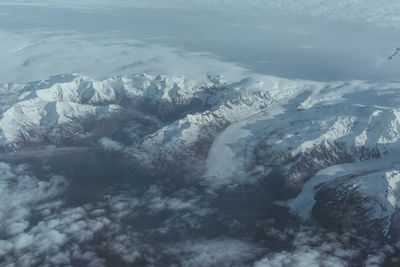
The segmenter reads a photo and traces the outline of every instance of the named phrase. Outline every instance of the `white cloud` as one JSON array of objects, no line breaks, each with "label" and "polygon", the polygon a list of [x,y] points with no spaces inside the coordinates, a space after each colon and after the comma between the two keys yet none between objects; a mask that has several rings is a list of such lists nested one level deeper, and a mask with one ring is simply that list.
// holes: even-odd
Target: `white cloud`
[{"label": "white cloud", "polygon": [[[149,264],[168,261],[184,266],[237,265],[249,265],[256,261],[255,266],[345,266],[350,262],[360,262],[360,256],[365,251],[371,252],[366,261],[367,266],[379,265],[389,253],[395,253],[393,248],[381,248],[371,241],[363,240],[352,233],[340,235],[314,231],[308,228],[287,228],[280,230],[273,227],[278,222],[271,220],[266,222],[265,234],[271,238],[287,244],[288,250],[277,250],[269,247],[269,243],[263,244],[227,236],[216,237],[208,239],[190,239],[182,242],[180,238],[166,242],[153,242],[178,233],[184,237],[185,231],[192,229],[203,231],[211,225],[203,220],[224,212],[209,209],[209,200],[196,190],[187,188],[171,192],[161,185],[148,187],[138,191],[135,187],[122,190],[112,190],[97,201],[79,206],[68,205],[62,200],[62,192],[66,185],[66,179],[53,175],[43,182],[29,172],[29,166],[0,163],[0,190],[18,205],[14,206],[8,202],[0,201],[1,220],[0,229],[3,238],[0,242],[0,264],[13,264],[28,266],[40,264],[44,266],[71,265],[82,264],[86,266],[107,266],[108,255],[112,255],[129,264],[136,264],[145,262]],[[32,223],[32,215],[40,219]],[[160,219],[160,215],[168,214],[164,219]],[[14,215],[4,217],[5,213]],[[147,221],[151,226],[143,225]]]},{"label": "white cloud", "polygon": [[[127,0],[41,1],[24,0],[20,1],[1,1],[0,6],[4,7],[0,29],[0,55],[3,63],[0,67],[0,81],[25,81],[41,79],[53,75],[77,72],[96,78],[103,78],[118,74],[149,72],[156,73],[201,76],[205,74],[220,74],[234,78],[246,76],[250,71],[284,77],[320,80],[343,79],[371,79],[394,78],[398,76],[398,60],[386,60],[398,45],[397,34],[400,4],[393,0],[375,1],[350,1],[344,0],[325,2],[314,0],[297,1],[271,0],[250,1],[216,0],[131,1]],[[267,59],[272,64],[259,63],[260,59]],[[8,23],[15,19],[17,23]],[[377,68],[377,62],[383,62]],[[383,31],[380,26],[387,27]],[[43,12],[35,16],[38,11]]]},{"label": "white cloud", "polygon": [[[383,247],[376,241],[363,238],[353,231],[345,232],[340,234],[326,231],[315,231],[315,228],[301,227],[302,228],[284,229],[283,232],[290,237],[290,248],[269,253],[259,260],[255,262],[254,267],[284,267],[297,266],[301,267],[314,266],[318,266],[335,267],[359,265],[368,266],[380,266],[388,255],[394,252],[392,247],[388,246]],[[282,232],[279,230],[275,230],[273,235],[277,236],[275,232]],[[365,253],[368,252],[372,253],[366,257]]]},{"label": "white cloud", "polygon": [[[58,176],[53,176],[48,179],[48,181],[39,179],[25,171],[26,166],[22,165],[16,167],[0,162],[0,221],[2,222],[0,230],[6,236],[13,236],[23,232],[29,225],[28,219],[32,214],[34,206],[42,201],[52,198],[63,191],[67,184],[65,178]],[[29,239],[28,237],[24,238],[21,237],[21,246]]]},{"label": "white cloud", "polygon": [[[53,175],[41,180],[29,172],[29,166],[25,165],[16,166],[0,162],[0,237],[0,265],[14,264],[24,266],[31,266],[39,264],[46,266],[71,265],[80,264],[88,266],[106,266],[106,256],[111,254],[130,264],[140,261],[157,261],[157,253],[145,237],[146,232],[138,232],[130,224],[142,216],[154,217],[154,228],[148,230],[162,235],[166,234],[174,228],[176,223],[196,220],[196,216],[200,217],[206,213],[196,202],[200,200],[193,196],[193,192],[186,190],[178,191],[172,196],[166,196],[161,188],[153,186],[143,194],[141,198],[135,193],[135,189],[129,188],[123,191],[112,191],[96,202],[79,206],[72,206],[63,201],[63,192],[67,185],[66,179],[59,176]],[[171,211],[170,217],[163,220],[157,219],[157,213]],[[189,219],[182,215],[188,215]]]},{"label": "white cloud", "polygon": [[212,239],[210,240],[192,240],[180,243],[170,244],[170,248],[166,249],[167,253],[177,257],[180,266],[245,266],[252,262],[255,258],[263,250],[249,242],[233,239]]},{"label": "white cloud", "polygon": [[209,73],[217,73],[224,74],[229,77],[245,73],[245,69],[230,63],[226,63],[214,58],[212,54],[186,52],[160,45],[147,44],[111,33],[101,34],[87,34],[72,32],[46,32],[34,31],[30,33],[22,32],[22,33],[0,30],[0,39],[9,41],[0,43],[0,56],[2,60],[0,67],[1,82],[40,80],[55,75],[76,72],[100,79],[120,74],[143,73],[183,75],[197,79],[205,77]]},{"label": "white cloud", "polygon": [[124,149],[124,145],[107,137],[106,137],[99,139],[99,142],[103,149],[107,151],[120,151]]},{"label": "white cloud", "polygon": [[400,2],[393,0],[383,0],[379,1],[367,0],[360,1],[356,0],[343,0],[331,1],[309,0],[295,1],[297,0],[196,0],[173,0],[169,1],[155,0],[150,1],[138,0],[71,0],[46,1],[24,0],[15,0],[13,1],[1,1],[0,5],[7,6],[30,6],[41,7],[64,8],[74,9],[88,11],[98,9],[104,9],[130,7],[155,8],[184,8],[188,9],[207,8],[230,10],[244,9],[249,10],[270,11],[279,12],[283,14],[298,15],[321,17],[325,19],[332,19],[340,21],[346,20],[359,23],[369,23],[381,26],[390,27],[399,27],[400,13]]}]

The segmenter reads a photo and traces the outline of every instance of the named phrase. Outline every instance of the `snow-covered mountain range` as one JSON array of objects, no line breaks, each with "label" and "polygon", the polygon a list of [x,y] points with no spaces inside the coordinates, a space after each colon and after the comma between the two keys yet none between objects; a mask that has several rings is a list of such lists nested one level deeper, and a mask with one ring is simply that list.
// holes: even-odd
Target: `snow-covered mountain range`
[{"label": "snow-covered mountain range", "polygon": [[210,77],[202,81],[193,81],[182,77],[142,75],[120,76],[99,81],[76,74],[52,77],[48,80],[23,84],[0,84],[0,149],[3,153],[41,149],[51,145],[60,147],[69,146],[83,146],[119,151],[154,169],[160,174],[182,176],[190,174],[203,182],[211,191],[274,179],[280,186],[277,192],[277,205],[288,207],[292,213],[306,220],[315,220],[322,225],[331,225],[364,229],[377,229],[385,236],[396,235],[398,230],[393,222],[399,219],[400,189],[400,164],[398,160],[400,149],[400,83],[374,83],[361,81],[324,83],[268,77],[250,78],[235,82],[226,81],[219,77]]}]

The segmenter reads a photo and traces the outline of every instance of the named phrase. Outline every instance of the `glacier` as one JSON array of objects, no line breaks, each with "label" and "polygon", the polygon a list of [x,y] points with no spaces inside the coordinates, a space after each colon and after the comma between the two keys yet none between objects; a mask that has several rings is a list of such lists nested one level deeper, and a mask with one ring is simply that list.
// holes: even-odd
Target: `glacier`
[{"label": "glacier", "polygon": [[[195,80],[182,76],[140,74],[116,76],[100,80],[75,73],[27,83],[0,83],[0,190],[4,199],[0,204],[0,262],[34,265],[42,261],[48,265],[79,264],[98,266],[144,264],[180,264],[184,266],[202,266],[223,264],[266,266],[285,262],[289,264],[344,265],[381,262],[388,258],[395,263],[399,250],[396,241],[399,237],[400,163],[398,159],[400,135],[400,83],[356,81],[319,82],[254,75],[238,81],[229,81],[218,75]],[[13,213],[11,208],[16,202],[18,212]],[[291,245],[296,249],[292,254],[288,249]]]},{"label": "glacier", "polygon": [[[55,76],[47,80],[22,84],[0,84],[0,93],[3,100],[0,116],[0,150],[4,153],[42,149],[50,146],[63,147],[77,146],[90,148],[99,147],[111,151],[118,151],[138,161],[159,175],[194,176],[212,191],[275,179],[280,185],[277,201],[282,205],[289,207],[291,212],[307,220],[321,220],[318,210],[337,201],[334,209],[343,209],[363,220],[368,225],[377,225],[384,235],[391,233],[393,220],[397,218],[399,199],[398,179],[399,165],[398,159],[400,134],[399,84],[355,81],[327,83],[285,79],[266,76],[244,79],[238,82],[230,82],[218,77],[209,77],[200,82],[177,76],[134,75],[118,76],[102,80],[96,80],[77,74]],[[344,226],[350,221],[339,216],[331,216],[339,225]],[[332,199],[324,199],[320,194],[332,194]]]}]

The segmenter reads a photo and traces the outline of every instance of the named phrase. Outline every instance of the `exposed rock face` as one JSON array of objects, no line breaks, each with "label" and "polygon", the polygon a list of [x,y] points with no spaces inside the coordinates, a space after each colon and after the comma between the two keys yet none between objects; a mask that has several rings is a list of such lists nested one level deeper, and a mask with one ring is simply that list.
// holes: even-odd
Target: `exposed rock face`
[{"label": "exposed rock face", "polygon": [[[138,75],[116,77],[100,81],[77,75],[56,76],[46,81],[23,84],[0,84],[0,151],[15,151],[40,148],[47,145],[68,146],[75,145],[98,146],[113,146],[149,165],[161,174],[176,176],[192,175],[204,180],[210,188],[217,189],[223,186],[235,186],[267,179],[282,179],[282,199],[296,197],[288,202],[292,212],[306,218],[314,218],[322,224],[327,220],[336,220],[338,225],[353,226],[351,217],[360,217],[368,226],[379,225],[385,235],[390,232],[393,217],[398,210],[397,174],[400,133],[400,91],[396,89],[400,84],[378,84],[359,82],[325,84],[303,81],[290,81],[266,76],[259,80],[247,79],[233,84],[215,77],[204,81],[191,81],[181,77]],[[345,218],[336,217],[338,212],[349,215]],[[370,169],[366,175],[365,169]]]}]

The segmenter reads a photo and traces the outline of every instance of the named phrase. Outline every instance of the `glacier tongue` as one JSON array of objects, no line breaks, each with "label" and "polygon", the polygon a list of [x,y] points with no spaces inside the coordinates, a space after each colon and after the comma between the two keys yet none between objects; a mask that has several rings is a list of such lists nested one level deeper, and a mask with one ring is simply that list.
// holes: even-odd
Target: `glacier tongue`
[{"label": "glacier tongue", "polygon": [[[322,218],[320,210],[328,205],[321,192],[334,196],[341,195],[345,200],[352,191],[352,201],[363,200],[360,215],[379,222],[384,232],[389,233],[392,215],[398,208],[398,165],[396,156],[399,152],[400,128],[400,83],[375,83],[358,81],[327,83],[283,79],[265,76],[257,76],[237,82],[224,81],[221,77],[210,77],[202,81],[191,81],[184,77],[143,75],[120,76],[98,81],[77,74],[54,76],[46,81],[23,84],[0,84],[0,151],[17,151],[35,149],[49,145],[66,146],[76,145],[97,146],[104,150],[121,151],[147,164],[162,175],[191,176],[200,179],[213,191],[222,187],[237,186],[273,179],[282,181],[282,200],[295,197],[287,203],[293,213],[305,218]],[[355,213],[345,204],[337,202],[337,207]]]}]

